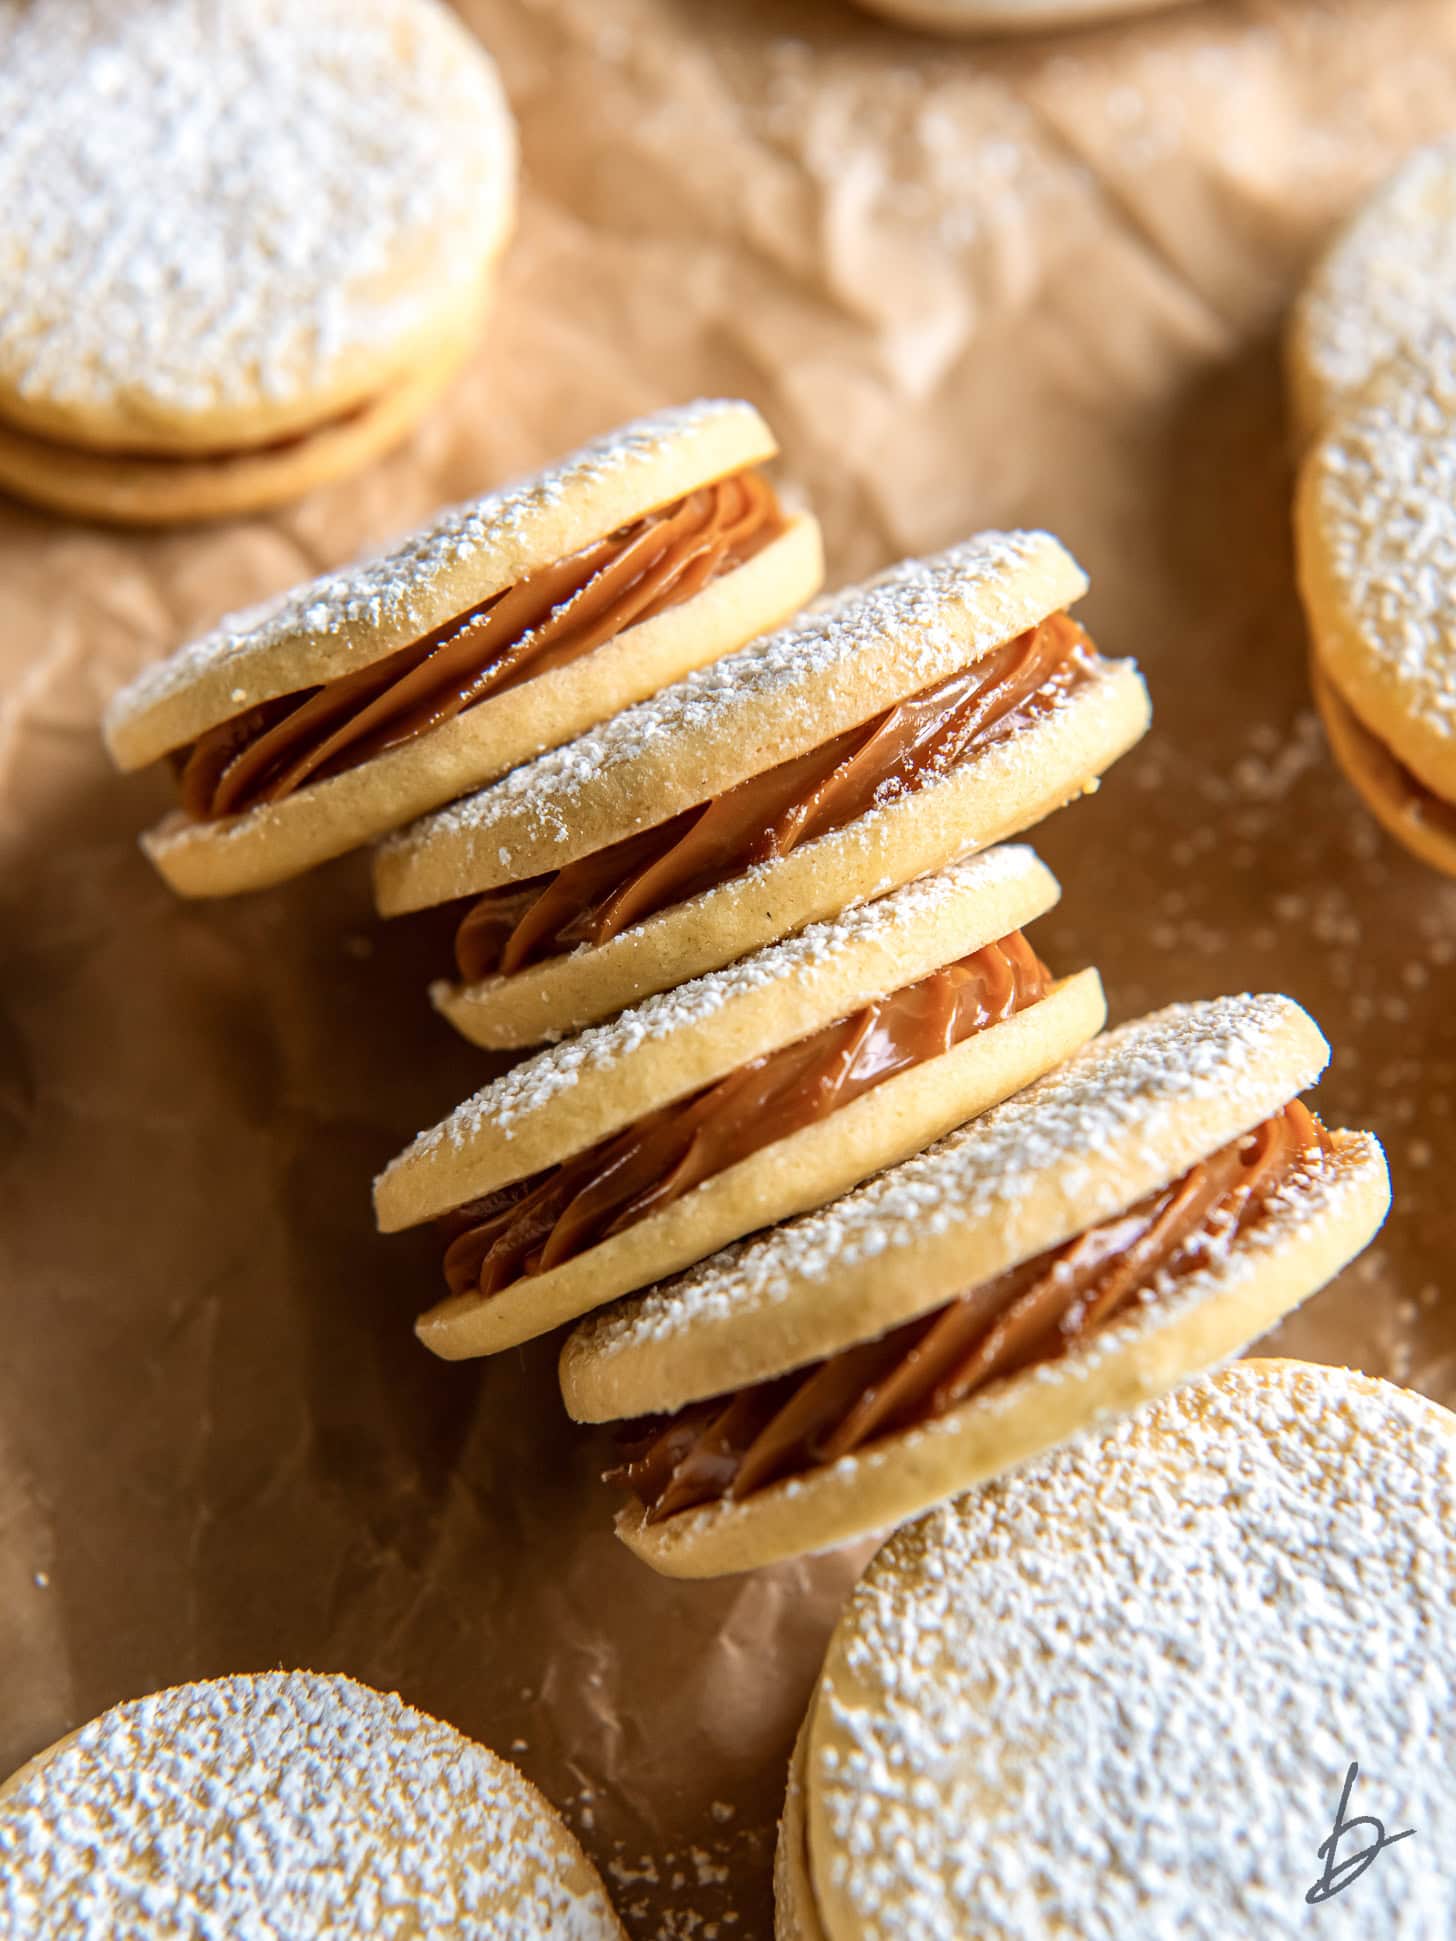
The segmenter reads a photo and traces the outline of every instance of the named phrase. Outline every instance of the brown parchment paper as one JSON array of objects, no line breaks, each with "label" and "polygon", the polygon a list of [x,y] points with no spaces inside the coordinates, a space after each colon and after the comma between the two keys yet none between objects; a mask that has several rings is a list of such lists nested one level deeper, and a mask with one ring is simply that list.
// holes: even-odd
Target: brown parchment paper
[{"label": "brown parchment paper", "polygon": [[429,926],[376,924],[357,858],[275,893],[210,908],[173,901],[134,848],[167,793],[160,780],[113,777],[95,736],[99,705],[120,678],[228,610],[326,566],[641,409],[708,390],[751,395],[782,433],[785,475],[814,497],[837,581],[991,523],[1049,524],[1093,573],[1087,619],[1109,650],[1138,655],[1155,692],[1155,733],[1093,799],[1046,825],[1037,841],[1066,888],[1037,938],[1055,965],[1100,964],[1115,1015],[1228,988],[1286,988],[1312,1007],[1337,1047],[1326,1111],[1386,1138],[1398,1200],[1380,1244],[1280,1333],[1285,1350],[1359,1365],[1456,1401],[1453,1305],[1456,892],[1381,838],[1331,765],[1309,706],[1288,545],[1289,478],[1275,333],[1301,267],[1333,220],[1410,145],[1456,124],[1456,11],[1442,0],[1213,0],[1160,19],[1013,45],[939,44],[881,26],[830,0],[471,0],[465,13],[498,55],[524,131],[523,219],[487,342],[446,405],[395,458],[274,518],[174,535],[122,536],[0,506],[0,1772],[118,1698],[188,1678],[280,1663],[342,1669],[406,1695],[515,1757],[567,1812],[607,1871],[634,1937],[766,1935],[769,1856],[789,1745],[831,1620],[862,1552],[705,1587],[660,1582],[615,1545],[600,1443],[563,1422],[549,1344],[481,1366],[443,1366],[414,1345],[408,1321],[436,1289],[433,1243],[373,1235],[366,1187],[393,1149],[479,1083],[484,1063],[430,1015],[423,986],[440,961]]}]

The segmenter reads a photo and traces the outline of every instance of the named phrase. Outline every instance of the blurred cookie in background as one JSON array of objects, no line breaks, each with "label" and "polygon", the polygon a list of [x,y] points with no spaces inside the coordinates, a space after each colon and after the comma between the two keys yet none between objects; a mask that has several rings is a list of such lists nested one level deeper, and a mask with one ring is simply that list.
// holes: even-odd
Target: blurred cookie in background
[{"label": "blurred cookie in background", "polygon": [[861,0],[862,5],[888,19],[938,33],[960,34],[1036,32],[1154,11],[1187,4],[1187,0]]},{"label": "blurred cookie in background", "polygon": [[130,523],[190,521],[259,510],[355,469],[403,436],[444,388],[476,342],[515,209],[514,126],[490,57],[437,0],[211,0],[166,0],[124,8],[94,0],[0,0],[0,488],[58,511]]},{"label": "blurred cookie in background", "polygon": [[1456,877],[1456,333],[1441,325],[1414,346],[1396,355],[1358,401],[1341,411],[1304,460],[1297,493],[1295,529],[1298,576],[1311,637],[1313,689],[1335,756],[1361,798],[1387,832],[1427,863]]}]

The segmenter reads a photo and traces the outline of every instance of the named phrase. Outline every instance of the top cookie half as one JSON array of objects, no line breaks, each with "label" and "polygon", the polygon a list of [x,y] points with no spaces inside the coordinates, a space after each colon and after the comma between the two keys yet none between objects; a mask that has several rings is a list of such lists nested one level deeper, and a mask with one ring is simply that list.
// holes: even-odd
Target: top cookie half
[{"label": "top cookie half", "polygon": [[383,555],[309,583],[268,606],[236,617],[141,676],[112,700],[104,725],[112,756],[127,769],[167,756],[180,775],[182,807],[147,839],[154,862],[183,894],[220,894],[274,882],[380,834],[553,746],[784,618],[817,588],[821,568],[813,519],[786,514],[757,467],[777,449],[768,427],[749,404],[704,400],[633,423],[530,479],[445,513]]},{"label": "top cookie half", "polygon": [[438,356],[478,310],[514,211],[515,150],[511,119],[492,62],[450,11],[430,0],[196,0],[0,0],[0,419],[69,445],[123,452],[199,453],[289,437],[358,406]]},{"label": "top cookie half", "polygon": [[455,938],[460,984],[435,993],[452,1022],[481,1044],[513,1045],[570,1031],[1026,828],[1088,788],[1147,728],[1147,693],[1131,663],[1106,661],[1064,609],[1086,589],[1082,570],[1048,533],[987,531],[929,558],[905,560],[864,585],[846,589],[790,624],[399,834],[376,856],[376,898],[387,915],[468,897]]}]

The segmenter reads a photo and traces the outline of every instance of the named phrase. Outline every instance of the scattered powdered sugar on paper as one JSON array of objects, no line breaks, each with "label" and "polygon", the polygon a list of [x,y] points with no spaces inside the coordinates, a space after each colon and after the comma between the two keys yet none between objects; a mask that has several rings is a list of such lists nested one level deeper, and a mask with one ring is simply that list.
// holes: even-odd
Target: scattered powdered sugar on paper
[{"label": "scattered powdered sugar on paper", "polygon": [[386,551],[320,577],[258,607],[224,619],[216,629],[141,674],[111,700],[105,719],[108,730],[133,718],[207,674],[297,639],[337,637],[352,629],[400,628],[423,615],[422,600],[440,573],[529,525],[603,477],[657,466],[670,443],[720,416],[748,413],[751,408],[737,401],[704,399],[633,421],[530,477],[478,499],[443,510],[431,522]]},{"label": "scattered powdered sugar on paper", "polygon": [[[1245,1363],[1191,1384],[1100,1435],[1089,1435],[923,1519],[895,1536],[854,1593],[830,1659],[808,1780],[831,1837],[814,1855],[867,1941],[967,1934],[1007,1941],[1075,1934],[1083,1941],[1209,1941],[1302,1932],[1305,1920],[1340,1940],[1444,1941],[1456,1924],[1456,1827],[1447,1726],[1456,1698],[1456,1445],[1446,1420],[1419,1399],[1331,1368],[1289,1368],[1274,1379]],[[1350,1892],[1307,1912],[1350,1762],[1360,1763],[1349,1807],[1416,1835],[1381,1854]],[[1352,1858],[1370,1830],[1354,1829],[1337,1857]]]},{"label": "scattered powdered sugar on paper", "polygon": [[760,708],[771,698],[781,723],[813,729],[823,704],[822,679],[893,647],[912,647],[925,670],[924,685],[1003,642],[1004,631],[972,633],[956,609],[959,602],[982,600],[993,600],[1053,540],[1039,532],[987,532],[929,558],[906,560],[870,581],[823,600],[789,625],[687,676],[579,738],[525,763],[500,781],[424,818],[382,845],[397,856],[427,847],[440,836],[468,838],[473,848],[494,856],[505,828],[563,842],[579,828],[583,796],[606,780],[623,789],[623,774],[665,738],[687,736],[710,728],[727,743],[737,736],[751,748],[761,732]]},{"label": "scattered powdered sugar on paper", "polygon": [[1397,357],[1366,400],[1342,416],[1312,459],[1319,543],[1349,620],[1385,682],[1395,683],[1427,727],[1456,738],[1456,321],[1450,327],[1429,335],[1414,349]]},{"label": "scattered powdered sugar on paper", "polygon": [[583,1882],[579,1858],[519,1774],[492,1754],[399,1700],[341,1678],[300,1672],[267,1674],[191,1685],[121,1705],[92,1723],[0,1807],[0,1935],[51,1933],[103,1941],[140,1934],[289,1938],[328,1934],[397,1937],[478,1931],[509,1941],[606,1941],[620,1932],[598,1885]]},{"label": "scattered powdered sugar on paper", "polygon": [[1314,272],[1297,311],[1299,351],[1327,393],[1330,407],[1359,393],[1397,353],[1411,346],[1432,327],[1456,328],[1456,143],[1442,142],[1414,154],[1358,213]]},{"label": "scattered powdered sugar on paper", "polygon": [[302,397],[328,384],[342,355],[392,342],[430,323],[453,280],[465,293],[479,278],[510,197],[513,160],[507,111],[492,66],[434,0],[146,0],[0,0],[0,195],[10,249],[0,258],[0,379],[21,395],[83,408],[141,398],[182,413]]},{"label": "scattered powdered sugar on paper", "polygon": [[[581,1323],[575,1338],[592,1355],[627,1353],[753,1303],[778,1302],[857,1263],[922,1243],[927,1234],[996,1221],[1018,1200],[1028,1179],[1054,1173],[1074,1199],[1088,1160],[1135,1138],[1156,1167],[1171,1111],[1193,1098],[1214,1098],[1255,1086],[1269,1060],[1272,1039],[1302,1015],[1287,997],[1246,995],[1169,1008],[1097,1038],[1061,1067],[915,1157],[884,1171],[835,1202],[720,1251],[677,1278]],[[1323,1059],[1299,1074],[1290,1093],[1304,1089],[1318,1074]]]},{"label": "scattered powdered sugar on paper", "polygon": [[1025,874],[1032,853],[1022,845],[988,852],[911,883],[875,902],[862,904],[677,987],[656,993],[606,1022],[592,1026],[525,1059],[482,1088],[437,1126],[423,1133],[384,1170],[381,1179],[445,1144],[458,1150],[469,1146],[487,1125],[509,1137],[516,1122],[540,1112],[587,1074],[611,1069],[646,1042],[664,1039],[704,1021],[749,992],[789,980],[802,985],[836,968],[844,952],[895,938],[896,931],[958,897],[991,892]]}]

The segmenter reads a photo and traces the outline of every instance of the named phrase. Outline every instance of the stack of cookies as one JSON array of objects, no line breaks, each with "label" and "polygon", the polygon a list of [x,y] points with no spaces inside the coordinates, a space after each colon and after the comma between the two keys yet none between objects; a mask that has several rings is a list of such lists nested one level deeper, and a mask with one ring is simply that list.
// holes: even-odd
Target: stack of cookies
[{"label": "stack of cookies", "polygon": [[383,557],[317,582],[195,644],[118,696],[106,726],[120,762],[171,761],[181,802],[145,844],[174,887],[198,896],[268,884],[373,838],[380,912],[448,911],[456,941],[432,993],[443,1016],[479,1046],[526,1053],[389,1165],[374,1188],[380,1227],[438,1226],[444,1288],[418,1324],[425,1344],[450,1359],[493,1353],[575,1322],[560,1359],[565,1404],[577,1420],[618,1424],[622,1539],[662,1572],[714,1575],[829,1546],[900,1520],[1228,1357],[1341,1267],[1380,1224],[1389,1195],[1382,1156],[1368,1135],[1329,1133],[1299,1100],[1328,1057],[1316,1026],[1289,1000],[1240,998],[1174,1009],[1099,1039],[1106,1008],[1095,969],[1045,964],[1029,931],[1060,895],[1055,878],[1014,836],[1083,792],[1147,729],[1148,697],[1131,663],[1105,659],[1070,611],[1087,581],[1046,533],[984,533],[795,613],[819,586],[818,529],[765,479],[773,435],[749,405],[718,400],[639,421],[527,482],[445,515]]}]

